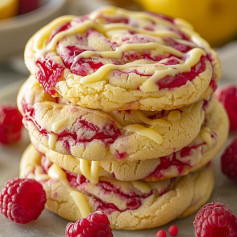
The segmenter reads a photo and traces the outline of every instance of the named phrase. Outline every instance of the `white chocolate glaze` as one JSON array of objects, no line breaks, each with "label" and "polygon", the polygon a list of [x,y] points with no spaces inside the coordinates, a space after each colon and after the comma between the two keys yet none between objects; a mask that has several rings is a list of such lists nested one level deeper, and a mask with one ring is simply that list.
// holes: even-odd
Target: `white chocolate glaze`
[{"label": "white chocolate glaze", "polygon": [[174,121],[178,120],[181,116],[181,115],[180,111],[176,110],[174,110],[170,112],[167,119],[169,121]]},{"label": "white chocolate glaze", "polygon": [[53,123],[52,127],[52,131],[56,133],[57,132],[63,128],[67,122],[68,119],[60,119],[62,120],[58,120]]},{"label": "white chocolate glaze", "polygon": [[200,135],[204,142],[210,147],[212,145],[213,141],[212,136],[211,138],[211,133],[210,128],[206,127],[205,126],[202,130]]},{"label": "white chocolate glaze", "polygon": [[59,167],[55,164],[54,164],[49,168],[48,173],[49,177],[53,179],[59,180],[63,182],[67,188],[70,194],[74,200],[82,217],[86,217],[87,216],[91,213],[91,209],[85,196],[81,193],[77,191],[72,188],[71,187],[67,180],[65,172]]},{"label": "white chocolate glaze", "polygon": [[88,179],[94,184],[98,183],[99,177],[99,170],[100,164],[99,166],[99,161],[90,161],[82,159],[80,159],[80,166],[81,174],[85,176]]},{"label": "white chocolate glaze", "polygon": [[132,113],[135,113],[138,118],[144,123],[148,125],[157,125],[165,127],[169,127],[171,124],[167,121],[163,119],[149,119],[148,117],[144,115],[142,111],[135,111]]},{"label": "white chocolate glaze", "polygon": [[161,135],[154,129],[150,128],[147,128],[141,125],[137,124],[132,124],[134,125],[128,125],[124,127],[125,129],[126,130],[130,132],[135,132],[140,135],[143,136],[144,136],[152,140],[158,144],[160,145],[161,144],[163,140]]},{"label": "white chocolate glaze", "polygon": [[[124,10],[111,7],[103,8],[91,14],[83,22],[77,23],[76,20],[77,18],[73,16],[69,16],[61,17],[55,20],[36,34],[34,40],[34,45],[33,49],[37,55],[41,55],[43,56],[51,52],[56,53],[56,49],[59,42],[68,37],[78,34],[85,34],[88,29],[92,29],[109,38],[113,32],[131,31],[140,34],[152,37],[154,38],[156,42],[140,42],[118,45],[115,50],[110,50],[100,51],[87,49],[86,51],[79,54],[74,60],[75,62],[81,58],[85,59],[95,57],[114,59],[123,57],[123,53],[132,51],[139,52],[150,51],[155,50],[157,55],[172,55],[182,59],[184,61],[176,65],[170,65],[168,66],[158,62],[153,63],[153,74],[146,79],[140,86],[141,92],[155,92],[159,90],[159,86],[155,83],[166,76],[174,76],[179,73],[187,72],[200,61],[201,56],[206,56],[206,53],[202,47],[203,43],[200,37],[194,33],[188,24],[180,20],[174,21],[173,23],[161,18],[153,16],[147,13],[131,12]],[[126,71],[132,68],[142,67],[146,66],[147,60],[136,60],[134,61],[119,65],[111,63],[106,63],[97,70],[84,76],[76,76],[76,78],[80,80],[78,82],[83,84],[94,83],[101,81],[108,81],[109,74],[113,71]],[[164,44],[163,38],[173,38],[178,40],[183,44],[190,45],[195,47],[195,43],[180,39],[180,35],[175,30],[179,29],[180,26],[185,27],[187,35],[194,37],[195,41],[199,42],[199,48],[195,48],[185,53]],[[103,19],[103,15],[112,16],[117,14],[121,17],[132,19],[137,22],[138,26],[134,26],[130,24],[114,23],[106,24]],[[49,41],[51,33],[56,29],[65,24],[72,24],[69,28],[63,31],[59,32]],[[143,25],[142,21],[147,22],[153,22],[155,28],[153,31],[145,29]],[[205,44],[206,48],[209,50],[209,46]],[[62,64],[61,59],[58,64]],[[151,66],[150,61],[147,65]]]},{"label": "white chocolate glaze", "polygon": [[52,134],[48,134],[49,139],[48,137],[49,148],[51,149],[54,149],[57,141],[58,136],[56,134],[50,133]]},{"label": "white chocolate glaze", "polygon": [[146,183],[141,181],[133,181],[132,183],[134,187],[143,193],[149,193],[151,191],[151,187]]}]

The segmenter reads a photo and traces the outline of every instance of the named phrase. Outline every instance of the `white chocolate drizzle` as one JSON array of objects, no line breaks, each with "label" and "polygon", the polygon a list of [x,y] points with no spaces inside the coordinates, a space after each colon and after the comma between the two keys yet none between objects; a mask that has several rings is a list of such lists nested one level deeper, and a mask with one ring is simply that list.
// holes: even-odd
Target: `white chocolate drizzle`
[{"label": "white chocolate drizzle", "polygon": [[206,55],[206,54],[203,50],[199,48],[196,48],[191,50],[188,53],[188,57],[186,61],[182,64],[171,66],[173,65],[169,65],[169,68],[168,68],[164,70],[158,70],[149,78],[141,85],[141,91],[146,92],[153,92],[157,91],[157,87],[159,86],[155,83],[166,76],[175,76],[176,74],[185,72],[190,71],[191,67],[195,66],[200,60],[201,56]]},{"label": "white chocolate drizzle", "polygon": [[57,141],[58,136],[55,134],[52,133],[48,134],[48,144],[50,149],[54,149]]},{"label": "white chocolate drizzle", "polygon": [[92,184],[97,184],[99,180],[99,172],[100,162],[98,161],[91,161],[83,159],[80,159],[80,166],[81,174],[85,176],[88,180],[89,179]]},{"label": "white chocolate drizzle", "polygon": [[151,128],[147,128],[139,124],[131,124],[133,125],[128,125],[124,127],[124,129],[130,132],[134,132],[142,136],[144,136],[152,140],[156,143],[160,145],[163,141],[163,139],[162,137],[155,129]]},{"label": "white chocolate drizzle", "polygon": [[[90,58],[94,56],[108,58],[121,58],[124,52],[133,51],[155,50],[157,54],[168,54],[173,55],[184,60],[184,62],[176,65],[165,65],[158,62],[153,62],[154,71],[152,75],[147,77],[147,78],[140,86],[141,92],[155,92],[159,90],[159,87],[156,82],[167,76],[171,76],[173,77],[177,74],[187,72],[200,61],[201,57],[206,55],[206,53],[203,49],[205,45],[206,50],[210,49],[209,45],[202,40],[199,35],[193,32],[192,27],[187,23],[177,19],[173,23],[161,18],[153,16],[151,14],[135,12],[128,12],[128,11],[111,7],[106,7],[90,14],[88,18],[84,22],[72,24],[70,28],[56,34],[50,42],[49,41],[50,36],[53,31],[65,23],[70,23],[77,17],[71,16],[60,17],[39,31],[34,37],[34,41],[33,50],[39,55],[44,55],[49,52],[56,52],[57,45],[63,38],[77,34],[83,34],[89,29],[93,29],[107,37],[115,31],[132,31],[139,34],[143,34],[152,37],[156,37],[157,42],[134,43],[121,45],[114,50],[101,52],[88,50],[75,57],[75,62],[80,58]],[[93,83],[101,81],[108,81],[108,75],[113,71],[122,71],[139,67],[143,68],[146,65],[145,60],[136,60],[133,62],[126,63],[122,65],[117,65],[110,63],[104,65],[94,72],[83,77],[81,76],[74,76],[82,84],[89,83]],[[126,24],[120,23],[115,23],[107,24],[102,21],[98,20],[104,14],[110,15],[112,16],[117,14],[120,16],[129,18],[133,17],[137,22],[144,20],[155,22],[156,27],[160,29],[152,31]],[[174,48],[165,45],[161,40],[165,37],[170,37],[175,39],[184,44],[201,47],[192,49],[186,53],[182,53]],[[194,42],[190,42],[180,39],[180,35],[175,32],[176,29],[180,30],[182,26],[182,31],[192,38]]]},{"label": "white chocolate drizzle", "polygon": [[61,119],[56,121],[56,122],[53,123],[52,127],[52,131],[56,133],[57,132],[63,128],[64,128],[64,125],[67,124],[67,120],[68,120],[66,117],[65,119]]},{"label": "white chocolate drizzle", "polygon": [[151,191],[151,187],[146,183],[141,181],[133,181],[132,183],[134,187],[143,193],[149,193]]},{"label": "white chocolate drizzle", "polygon": [[75,202],[77,206],[81,217],[83,217],[83,218],[87,216],[91,213],[91,209],[86,198],[84,194],[83,194],[77,190],[75,190],[72,188],[71,187],[67,180],[65,172],[59,167],[55,164],[54,164],[49,168],[48,173],[49,177],[50,177],[53,179],[55,179],[63,182],[67,188],[71,197],[72,197]]},{"label": "white chocolate drizzle", "polygon": [[163,119],[150,119],[144,115],[141,111],[133,111],[133,112],[136,116],[137,117],[144,123],[150,125],[158,125],[164,127],[169,127],[170,125],[171,124],[167,121]]},{"label": "white chocolate drizzle", "polygon": [[180,111],[176,110],[172,110],[168,115],[167,120],[170,121],[178,121],[176,120],[180,119],[181,115]]},{"label": "white chocolate drizzle", "polygon": [[64,16],[59,18],[58,18],[47,25],[43,28],[41,29],[42,33],[36,34],[35,37],[33,46],[33,50],[36,52],[40,51],[41,48],[45,46],[46,40],[49,39],[50,35],[52,32],[54,30],[59,27],[63,24],[68,23],[72,21],[74,17],[72,16]]},{"label": "white chocolate drizzle", "polygon": [[211,132],[210,128],[206,127],[204,127],[201,132],[200,135],[203,140],[207,145],[208,147],[212,147],[211,146],[213,142],[213,140],[211,136]]}]

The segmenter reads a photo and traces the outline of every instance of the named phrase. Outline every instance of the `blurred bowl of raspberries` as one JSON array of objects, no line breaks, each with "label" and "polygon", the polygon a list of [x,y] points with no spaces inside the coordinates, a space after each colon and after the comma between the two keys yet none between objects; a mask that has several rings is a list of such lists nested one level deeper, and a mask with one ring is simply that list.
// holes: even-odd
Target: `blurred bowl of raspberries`
[{"label": "blurred bowl of raspberries", "polygon": [[24,48],[27,41],[37,30],[49,22],[53,19],[65,13],[66,3],[67,5],[67,0],[1,0],[0,3],[0,62],[1,61],[7,60],[9,56],[19,53],[23,53]]}]

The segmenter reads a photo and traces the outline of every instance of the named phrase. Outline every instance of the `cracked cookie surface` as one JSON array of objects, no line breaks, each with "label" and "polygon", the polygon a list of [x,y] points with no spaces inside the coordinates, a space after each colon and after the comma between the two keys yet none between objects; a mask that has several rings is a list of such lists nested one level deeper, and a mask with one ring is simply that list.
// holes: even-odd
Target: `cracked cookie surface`
[{"label": "cracked cookie surface", "polygon": [[172,19],[163,15],[146,12],[133,12],[113,7],[106,7],[82,17],[68,16],[58,18],[37,32],[28,42],[25,52],[25,61],[28,68],[47,92],[56,97],[60,97],[86,108],[109,110],[169,110],[186,106],[205,98],[215,90],[221,73],[221,66],[218,56],[210,47],[192,28],[188,23],[178,19]]},{"label": "cracked cookie surface", "polygon": [[[88,161],[68,155],[63,155],[47,148],[41,144],[35,139],[31,137],[33,145],[52,162],[64,169],[78,174],[82,174],[92,182],[99,179],[99,177],[113,177],[118,180],[123,181],[133,181],[140,180],[153,181],[176,177],[185,175],[207,164],[220,150],[223,146],[228,136],[228,119],[225,111],[221,105],[216,100],[215,102],[206,115],[204,124],[203,124],[199,133],[192,143],[178,151],[166,156],[155,159],[139,161]],[[98,172],[93,172],[93,169],[98,166]]]},{"label": "cracked cookie surface", "polygon": [[70,103],[64,100],[58,100],[46,93],[32,75],[24,84],[20,90],[18,96],[18,107],[23,116],[23,122],[29,132],[30,137],[46,147],[59,153],[89,160],[131,160],[129,161],[152,159],[168,155],[190,144],[198,134],[205,117],[205,113],[211,105],[213,103],[211,99],[200,101],[192,105],[175,110],[169,111],[116,111],[106,112],[99,110],[87,109]]},{"label": "cracked cookie surface", "polygon": [[71,172],[65,171],[55,164],[51,164],[44,162],[40,154],[31,146],[24,153],[20,165],[20,176],[36,179],[42,183],[47,194],[47,200],[46,207],[60,216],[66,219],[73,221],[86,216],[91,212],[97,210],[103,211],[110,219],[111,227],[115,229],[141,229],[157,227],[165,224],[183,215],[184,216],[191,214],[207,201],[211,194],[214,184],[214,175],[213,170],[210,164],[203,168],[184,177],[164,180],[155,182],[145,182],[141,181],[129,182],[121,182],[114,179],[101,178],[97,184],[93,184],[82,175],[77,175]]}]

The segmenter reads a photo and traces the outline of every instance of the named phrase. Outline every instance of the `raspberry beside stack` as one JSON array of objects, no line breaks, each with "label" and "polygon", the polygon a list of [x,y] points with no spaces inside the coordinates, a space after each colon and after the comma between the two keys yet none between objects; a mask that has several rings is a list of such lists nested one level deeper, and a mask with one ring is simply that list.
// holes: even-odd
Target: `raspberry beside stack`
[{"label": "raspberry beside stack", "polygon": [[29,133],[32,144],[23,155],[20,168],[20,176],[34,178],[42,182],[47,194],[47,208],[63,217],[74,221],[96,210],[103,211],[110,220],[113,229],[139,229],[157,227],[178,218],[190,215],[205,203],[210,196],[214,185],[214,177],[210,161],[223,146],[228,134],[228,121],[225,111],[212,94],[220,77],[220,63],[217,55],[202,38],[193,31],[190,25],[179,19],[174,19],[158,14],[126,11],[118,8],[107,7],[82,17],[65,16],[57,19],[36,33],[27,44],[25,54],[26,65],[32,74],[22,87],[18,96],[18,107],[24,117],[23,122]]}]

